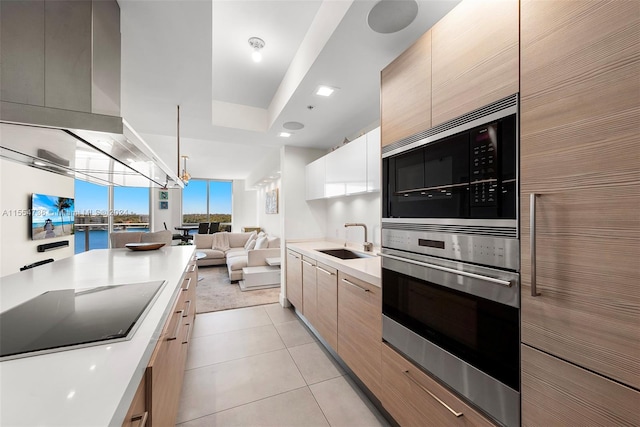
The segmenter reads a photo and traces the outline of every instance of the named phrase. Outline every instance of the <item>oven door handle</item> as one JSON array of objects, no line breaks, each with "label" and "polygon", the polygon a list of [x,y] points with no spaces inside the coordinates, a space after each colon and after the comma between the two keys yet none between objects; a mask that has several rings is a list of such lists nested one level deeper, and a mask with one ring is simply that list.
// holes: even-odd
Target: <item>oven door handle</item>
[{"label": "oven door handle", "polygon": [[512,287],[512,282],[491,277],[463,271],[437,265],[414,260],[400,257],[392,255],[381,253],[380,255],[383,257],[400,261],[445,272],[476,279],[493,283],[503,286],[508,287]]}]

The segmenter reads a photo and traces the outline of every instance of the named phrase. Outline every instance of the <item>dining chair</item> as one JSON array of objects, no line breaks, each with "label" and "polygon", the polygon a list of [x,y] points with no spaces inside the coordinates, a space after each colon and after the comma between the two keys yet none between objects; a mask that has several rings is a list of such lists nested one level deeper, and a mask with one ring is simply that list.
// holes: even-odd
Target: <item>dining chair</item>
[{"label": "dining chair", "polygon": [[198,234],[208,234],[209,232],[209,223],[207,222],[205,223],[199,223],[198,230]]},{"label": "dining chair", "polygon": [[[183,235],[181,234],[176,233],[172,234],[172,240],[183,240]],[[167,222],[163,222],[164,226],[164,229],[168,231],[168,229],[166,223]]]},{"label": "dining chair", "polygon": [[218,222],[211,222],[210,224],[208,233],[211,234],[215,233],[219,231],[219,227],[220,223]]}]

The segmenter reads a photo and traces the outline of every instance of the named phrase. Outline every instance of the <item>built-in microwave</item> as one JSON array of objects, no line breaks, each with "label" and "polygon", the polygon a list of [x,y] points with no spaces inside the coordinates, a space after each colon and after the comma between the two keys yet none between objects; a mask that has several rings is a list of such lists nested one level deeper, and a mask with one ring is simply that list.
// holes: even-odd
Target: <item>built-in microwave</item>
[{"label": "built-in microwave", "polygon": [[517,112],[517,94],[492,105],[456,120],[431,129],[410,139],[383,148],[383,219],[439,218],[464,220],[468,219],[515,220],[517,203],[517,137],[518,133]]}]

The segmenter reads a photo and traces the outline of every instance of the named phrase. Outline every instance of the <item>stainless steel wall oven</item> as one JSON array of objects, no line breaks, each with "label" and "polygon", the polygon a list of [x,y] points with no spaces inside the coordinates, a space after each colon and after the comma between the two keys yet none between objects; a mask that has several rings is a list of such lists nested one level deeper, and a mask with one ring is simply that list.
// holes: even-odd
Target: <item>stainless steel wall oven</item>
[{"label": "stainless steel wall oven", "polygon": [[518,206],[518,98],[516,94],[417,135],[383,148],[383,210],[382,227],[383,339],[498,423],[510,426],[520,424],[520,302]]}]

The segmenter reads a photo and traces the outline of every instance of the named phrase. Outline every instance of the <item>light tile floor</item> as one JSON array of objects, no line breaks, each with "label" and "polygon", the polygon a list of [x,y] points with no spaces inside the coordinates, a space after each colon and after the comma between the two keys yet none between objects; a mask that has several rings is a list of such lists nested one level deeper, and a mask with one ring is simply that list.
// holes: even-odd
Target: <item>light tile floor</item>
[{"label": "light tile floor", "polygon": [[197,315],[190,345],[177,422],[180,427],[248,426],[290,426],[294,427],[321,426],[369,427],[389,425],[367,398],[291,310],[282,308],[279,304],[266,305]]}]

